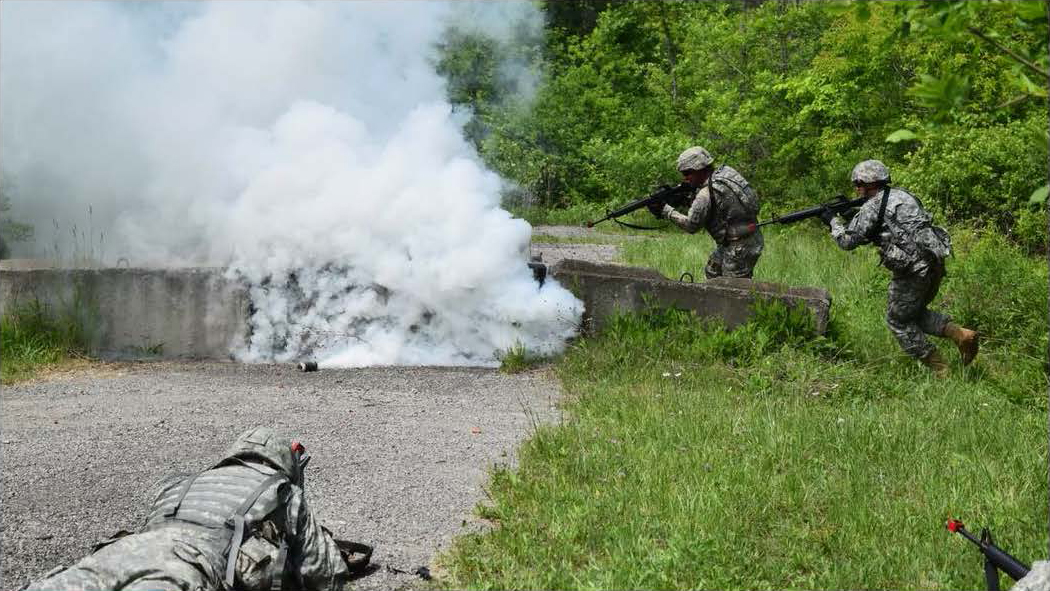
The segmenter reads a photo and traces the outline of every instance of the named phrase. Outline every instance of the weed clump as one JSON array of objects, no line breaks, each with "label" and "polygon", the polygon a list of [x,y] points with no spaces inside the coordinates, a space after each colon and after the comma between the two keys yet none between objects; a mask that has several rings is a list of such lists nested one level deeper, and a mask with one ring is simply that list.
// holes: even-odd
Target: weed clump
[{"label": "weed clump", "polygon": [[92,340],[90,325],[83,313],[71,308],[57,312],[36,299],[17,306],[0,320],[0,344],[2,348],[3,362],[0,368],[3,383],[8,383],[29,377],[40,367],[55,363],[70,357],[86,357]]}]

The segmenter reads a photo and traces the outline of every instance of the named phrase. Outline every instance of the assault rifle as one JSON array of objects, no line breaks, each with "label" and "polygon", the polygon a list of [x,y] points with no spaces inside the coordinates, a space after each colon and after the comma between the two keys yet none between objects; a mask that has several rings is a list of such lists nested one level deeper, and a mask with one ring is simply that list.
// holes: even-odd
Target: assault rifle
[{"label": "assault rifle", "polygon": [[810,218],[819,216],[826,212],[830,212],[834,214],[842,214],[854,208],[862,205],[870,198],[864,197],[852,200],[847,200],[845,196],[840,194],[836,196],[833,201],[820,205],[800,210],[759,223],[759,227],[769,224],[777,223],[782,224],[788,224]]},{"label": "assault rifle", "polygon": [[988,528],[982,528],[980,540],[965,529],[962,522],[950,518],[946,525],[948,530],[954,533],[958,533],[977,546],[985,556],[985,563],[984,567],[986,583],[989,591],[999,591],[999,569],[1004,572],[1017,582],[1027,574],[1030,568],[994,544]]},{"label": "assault rifle", "polygon": [[592,227],[606,220],[613,219],[622,225],[640,229],[652,229],[643,227],[626,224],[615,219],[652,204],[668,204],[674,207],[683,205],[696,188],[684,182],[674,187],[663,185],[651,194],[612,211],[607,211],[605,217],[595,221],[586,222],[586,227]]}]

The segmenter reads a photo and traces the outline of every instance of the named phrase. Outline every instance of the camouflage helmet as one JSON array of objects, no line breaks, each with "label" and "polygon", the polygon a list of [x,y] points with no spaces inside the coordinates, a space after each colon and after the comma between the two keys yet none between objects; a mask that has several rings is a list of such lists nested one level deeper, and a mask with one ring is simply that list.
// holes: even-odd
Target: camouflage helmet
[{"label": "camouflage helmet", "polygon": [[887,167],[881,161],[872,159],[863,161],[857,164],[853,169],[851,173],[851,180],[854,184],[865,183],[863,184],[886,183],[890,183],[890,173]]},{"label": "camouflage helmet", "polygon": [[299,475],[299,459],[293,447],[300,446],[268,427],[253,427],[242,433],[226,451],[225,458],[256,459],[262,459],[284,472],[293,480],[297,480]]},{"label": "camouflage helmet", "polygon": [[709,152],[702,147],[694,146],[686,150],[680,154],[677,160],[677,171],[682,172],[693,170],[702,170],[712,164],[713,158]]}]

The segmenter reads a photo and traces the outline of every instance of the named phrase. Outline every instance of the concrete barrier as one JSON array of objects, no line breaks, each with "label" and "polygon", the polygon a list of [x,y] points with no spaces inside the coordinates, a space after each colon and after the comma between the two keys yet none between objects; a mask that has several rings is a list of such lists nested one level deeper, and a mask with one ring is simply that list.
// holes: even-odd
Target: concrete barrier
[{"label": "concrete barrier", "polygon": [[[37,301],[59,315],[77,314],[91,333],[96,355],[106,358],[173,358],[230,359],[232,349],[245,343],[251,304],[242,283],[225,279],[224,268],[147,269],[138,268],[14,270],[0,266],[0,315],[19,305]],[[791,305],[801,305],[811,311],[818,334],[826,331],[831,300],[825,289],[789,287],[740,279],[721,279],[699,283],[685,283],[668,279],[655,270],[566,259],[546,269],[549,275],[574,292],[585,303],[584,330],[599,329],[603,321],[616,312],[644,309],[647,299],[655,304],[696,311],[700,316],[720,318],[731,328],[750,319],[755,300],[773,298]]]},{"label": "concrete barrier", "polygon": [[59,316],[74,314],[83,321],[92,338],[94,354],[108,358],[144,357],[229,359],[232,346],[243,342],[247,330],[248,298],[241,285],[226,279],[222,268],[143,269],[137,268],[79,269],[38,269],[27,270],[0,269],[0,315],[16,306],[37,301]]},{"label": "concrete barrier", "polygon": [[645,309],[647,300],[656,305],[695,311],[699,316],[720,318],[729,329],[746,322],[753,315],[753,304],[759,299],[773,299],[781,301],[790,306],[803,306],[812,313],[814,327],[818,334],[826,333],[831,303],[830,294],[824,289],[805,287],[790,287],[772,283],[756,282],[747,279],[721,278],[704,282],[692,283],[670,280],[654,269],[595,263],[565,258],[551,267],[547,274],[572,291],[585,304],[584,327],[587,331],[597,330],[611,314]]}]

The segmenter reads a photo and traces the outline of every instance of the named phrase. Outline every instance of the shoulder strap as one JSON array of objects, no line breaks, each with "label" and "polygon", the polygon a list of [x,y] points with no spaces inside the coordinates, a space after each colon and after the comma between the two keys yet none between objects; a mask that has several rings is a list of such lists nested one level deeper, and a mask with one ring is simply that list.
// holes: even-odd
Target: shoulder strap
[{"label": "shoulder strap", "polygon": [[225,584],[231,589],[234,584],[236,561],[244,539],[245,521],[245,516],[261,495],[276,483],[289,480],[287,476],[280,472],[275,472],[260,484],[242,503],[231,517],[227,520],[227,524],[233,526],[233,535],[229,549],[225,575]]},{"label": "shoulder strap", "polygon": [[878,237],[884,222],[885,213],[887,206],[890,189],[889,185],[885,185],[883,191],[878,214],[875,223],[869,231],[868,240],[872,242],[878,242]]},{"label": "shoulder strap", "polygon": [[174,505],[168,512],[164,514],[164,517],[170,519],[175,518],[180,507],[192,485],[206,470],[204,470],[186,478],[181,491]]}]

